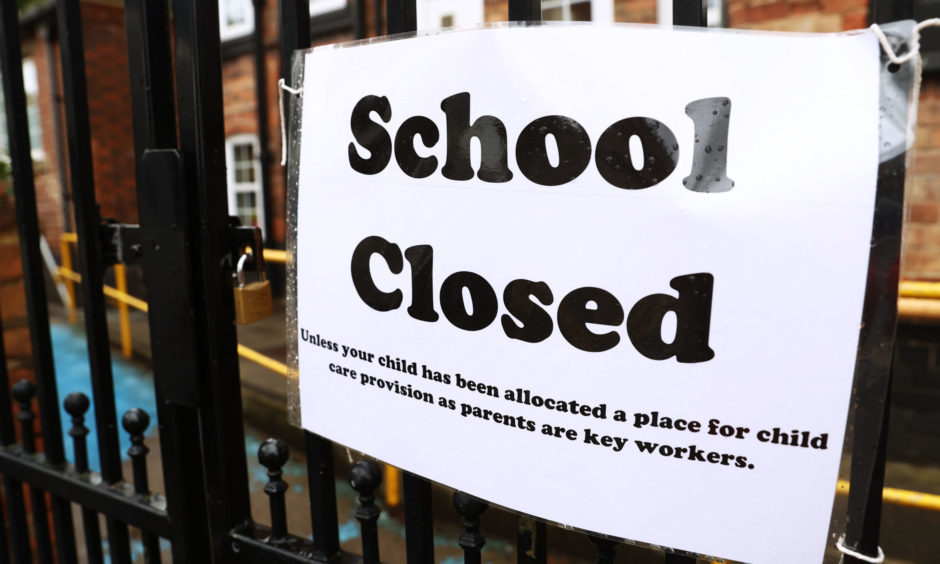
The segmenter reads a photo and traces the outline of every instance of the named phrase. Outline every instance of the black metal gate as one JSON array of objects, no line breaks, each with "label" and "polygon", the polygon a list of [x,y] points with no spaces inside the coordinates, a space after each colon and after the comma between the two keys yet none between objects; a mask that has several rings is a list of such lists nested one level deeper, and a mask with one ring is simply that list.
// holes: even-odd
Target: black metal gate
[{"label": "black metal gate", "polygon": [[[305,436],[313,540],[289,535],[284,506],[286,446],[277,440],[263,444],[259,462],[268,468],[271,526],[252,521],[248,490],[248,464],[245,449],[231,277],[235,261],[246,245],[260,250],[260,230],[235,226],[227,212],[218,2],[198,0],[174,0],[171,20],[168,0],[125,0],[126,30],[130,69],[140,226],[103,222],[96,205],[79,1],[57,0],[65,99],[68,153],[82,276],[82,292],[101,465],[100,474],[89,471],[83,419],[91,400],[73,393],[64,399],[77,455],[74,465],[65,461],[44,284],[21,62],[17,2],[2,0],[0,24],[3,79],[36,384],[22,381],[10,387],[4,363],[0,362],[0,465],[4,508],[0,515],[0,561],[79,562],[76,531],[82,531],[83,552],[89,562],[104,562],[99,514],[105,517],[108,552],[114,562],[131,562],[130,528],[139,530],[147,562],[160,562],[159,538],[170,541],[173,562],[261,562],[357,561],[360,557],[341,552],[331,442],[308,432]],[[134,439],[132,481],[123,476],[102,283],[107,268],[117,263],[141,264],[149,291],[150,322],[165,496],[150,495],[141,438],[150,418],[138,409],[122,415],[122,426]],[[847,545],[868,554],[876,553],[884,456],[883,431],[880,442],[857,451]],[[406,472],[404,479],[407,561],[413,564],[434,562],[430,482]],[[374,492],[381,479],[377,465],[362,461],[353,467],[350,482],[359,493],[364,562],[379,562]],[[310,45],[309,9],[307,0],[281,0],[282,76],[288,76],[290,53]],[[466,529],[457,539],[468,563],[479,563],[484,542],[478,523],[487,503],[457,492],[453,501]],[[517,553],[519,563],[546,563],[546,524],[519,516]],[[855,424],[882,427],[886,418],[887,363],[871,363],[884,374],[858,401],[876,406],[871,413],[861,410]],[[387,33],[392,34],[416,29],[415,0],[387,0]],[[705,1],[673,0],[675,24],[705,25]],[[508,20],[540,20],[539,0],[509,0]],[[612,562],[619,540],[591,536],[598,562]],[[39,454],[34,433],[34,397],[37,402],[44,448]],[[903,180],[903,163],[894,163],[894,178],[881,180],[898,188]],[[665,562],[695,562],[695,557],[666,550]],[[19,404],[20,433],[16,433],[12,400]],[[892,325],[873,329],[876,339],[894,331]],[[72,505],[80,506],[81,526],[73,522]],[[898,283],[896,269],[880,282]]]}]

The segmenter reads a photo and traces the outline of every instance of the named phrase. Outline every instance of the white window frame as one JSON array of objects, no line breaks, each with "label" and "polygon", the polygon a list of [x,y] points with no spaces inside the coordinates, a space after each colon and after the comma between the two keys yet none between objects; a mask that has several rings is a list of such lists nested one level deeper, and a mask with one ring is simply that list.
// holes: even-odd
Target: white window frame
[{"label": "white window frame", "polygon": [[[4,162],[9,163],[9,144],[7,126],[6,108],[3,90],[4,89],[0,88],[0,159],[4,159]],[[2,80],[2,74],[0,74],[0,80]]]},{"label": "white window frame", "polygon": [[219,28],[220,40],[223,41],[247,35],[254,31],[254,8],[252,0],[234,0],[241,3],[245,14],[245,20],[237,24],[228,24],[228,4],[231,0],[219,0]]},{"label": "white window frame", "polygon": [[39,100],[39,88],[38,71],[35,62],[30,58],[24,58],[22,64],[24,88],[27,104],[27,115],[30,119],[28,124],[31,150],[31,155],[34,161],[44,160],[46,155],[43,144],[42,117]]},{"label": "white window frame", "polygon": [[[226,158],[227,188],[229,215],[237,215],[237,194],[241,192],[250,192],[255,194],[256,212],[258,219],[258,225],[264,235],[264,220],[265,216],[262,171],[260,159],[260,145],[257,134],[237,134],[227,137],[225,142]],[[236,183],[235,148],[240,145],[251,145],[253,149],[255,172],[255,181],[250,183]]]},{"label": "white window frame", "polygon": [[421,31],[441,29],[442,25],[442,19],[447,16],[452,16],[452,27],[466,27],[484,22],[484,0],[417,0],[417,29]]},{"label": "white window frame", "polygon": [[[34,161],[44,160],[46,156],[43,144],[42,117],[39,101],[39,89],[38,72],[34,61],[29,57],[22,59],[22,73],[26,100],[31,156]],[[8,161],[10,152],[7,125],[7,120],[2,92],[0,92],[0,129],[0,157]]]},{"label": "white window frame", "polygon": [[309,0],[309,13],[311,17],[313,17],[345,8],[347,4],[347,0]]}]

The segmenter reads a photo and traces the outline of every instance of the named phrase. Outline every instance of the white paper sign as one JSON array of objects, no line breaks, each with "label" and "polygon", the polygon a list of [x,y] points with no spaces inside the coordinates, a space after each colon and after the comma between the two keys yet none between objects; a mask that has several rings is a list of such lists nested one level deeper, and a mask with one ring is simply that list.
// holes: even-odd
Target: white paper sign
[{"label": "white paper sign", "polygon": [[305,428],[418,474],[527,514],[600,533],[749,562],[819,562],[824,551],[850,395],[866,275],[878,156],[878,45],[873,35],[798,35],[695,32],[633,26],[545,26],[478,29],[342,48],[319,48],[306,56],[297,220],[297,303],[302,422]]}]

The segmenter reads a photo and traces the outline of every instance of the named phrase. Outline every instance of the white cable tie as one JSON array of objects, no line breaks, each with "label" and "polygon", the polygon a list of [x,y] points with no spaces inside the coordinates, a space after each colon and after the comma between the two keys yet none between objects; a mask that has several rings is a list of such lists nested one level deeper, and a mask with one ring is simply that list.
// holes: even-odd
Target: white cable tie
[{"label": "white cable tie", "polygon": [[877,547],[878,551],[878,555],[875,557],[871,557],[860,553],[846,547],[844,543],[845,539],[844,535],[839,537],[836,543],[836,548],[843,554],[848,555],[864,562],[875,564],[882,564],[885,559],[884,553],[880,546]]},{"label": "white cable tie", "polygon": [[918,23],[915,27],[912,39],[911,49],[902,56],[898,57],[890,45],[884,32],[877,23],[873,23],[870,28],[876,35],[882,48],[891,62],[898,65],[902,65],[911,60],[919,54],[920,44],[920,32],[925,29],[931,27],[940,27],[940,18],[931,18]]},{"label": "white cable tie", "polygon": [[295,89],[287,85],[284,78],[280,78],[278,82],[278,101],[280,121],[281,143],[281,166],[287,165],[287,125],[285,122],[284,97],[284,91],[294,95],[298,95],[303,93],[303,87]]}]

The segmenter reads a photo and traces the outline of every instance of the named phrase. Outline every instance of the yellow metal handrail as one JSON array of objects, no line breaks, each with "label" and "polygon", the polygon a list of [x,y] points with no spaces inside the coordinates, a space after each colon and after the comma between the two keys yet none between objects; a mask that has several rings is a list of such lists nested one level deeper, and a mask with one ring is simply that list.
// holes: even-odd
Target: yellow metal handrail
[{"label": "yellow metal handrail", "polygon": [[[888,487],[884,487],[882,497],[883,501],[887,503],[932,511],[940,511],[940,495],[931,494],[907,490]],[[848,494],[850,487],[849,482],[840,479],[837,484],[837,492],[840,494]]]}]

